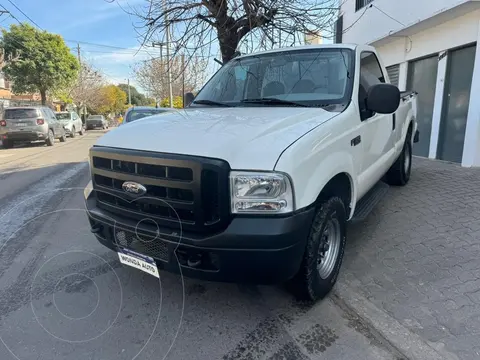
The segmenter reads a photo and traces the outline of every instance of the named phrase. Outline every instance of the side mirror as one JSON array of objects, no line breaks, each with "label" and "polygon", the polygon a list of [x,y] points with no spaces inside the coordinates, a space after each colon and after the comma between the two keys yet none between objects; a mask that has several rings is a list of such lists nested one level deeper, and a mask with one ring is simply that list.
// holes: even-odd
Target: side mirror
[{"label": "side mirror", "polygon": [[193,93],[189,92],[185,94],[184,95],[184,107],[186,107],[190,105],[193,101],[195,97]]},{"label": "side mirror", "polygon": [[381,114],[389,114],[393,113],[398,109],[400,102],[400,92],[397,86],[390,84],[383,83],[374,85],[369,88],[366,101],[366,105],[368,109],[374,112]]}]

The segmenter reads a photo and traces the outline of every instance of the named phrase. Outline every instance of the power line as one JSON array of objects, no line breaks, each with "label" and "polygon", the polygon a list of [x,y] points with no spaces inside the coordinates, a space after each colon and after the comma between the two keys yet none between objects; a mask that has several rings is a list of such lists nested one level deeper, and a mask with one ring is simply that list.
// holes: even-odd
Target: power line
[{"label": "power line", "polygon": [[[23,11],[13,2],[10,0],[6,0],[11,4],[21,13],[32,23],[37,27],[43,30],[37,23],[33,20]],[[18,22],[18,19],[17,20]]]}]

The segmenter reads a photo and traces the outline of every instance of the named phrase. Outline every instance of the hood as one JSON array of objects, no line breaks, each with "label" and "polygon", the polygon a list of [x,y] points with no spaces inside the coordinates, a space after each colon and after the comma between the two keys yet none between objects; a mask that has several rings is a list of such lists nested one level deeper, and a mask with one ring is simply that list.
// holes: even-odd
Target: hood
[{"label": "hood", "polygon": [[304,134],[338,114],[318,108],[276,107],[233,107],[231,108],[209,108],[180,110],[152,116],[123,125],[107,133],[97,141],[96,146],[100,146],[168,153],[201,156],[226,160],[232,169],[267,170],[273,170],[276,162],[283,150]]}]

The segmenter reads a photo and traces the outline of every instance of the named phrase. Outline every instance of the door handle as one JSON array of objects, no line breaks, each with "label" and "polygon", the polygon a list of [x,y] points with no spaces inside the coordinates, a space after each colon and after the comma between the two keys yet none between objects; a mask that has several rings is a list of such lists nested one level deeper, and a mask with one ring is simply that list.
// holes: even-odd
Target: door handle
[{"label": "door handle", "polygon": [[395,130],[396,126],[396,115],[395,112],[392,116],[392,121],[393,119],[392,126],[392,130]]},{"label": "door handle", "polygon": [[355,146],[359,144],[360,144],[361,140],[361,136],[359,134],[358,136],[352,139],[351,142],[351,146]]}]

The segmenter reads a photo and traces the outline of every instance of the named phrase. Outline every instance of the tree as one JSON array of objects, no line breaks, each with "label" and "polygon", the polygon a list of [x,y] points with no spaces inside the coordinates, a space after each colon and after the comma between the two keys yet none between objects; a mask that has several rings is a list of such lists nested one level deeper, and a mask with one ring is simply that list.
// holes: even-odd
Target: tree
[{"label": "tree", "polygon": [[68,103],[73,102],[80,110],[80,115],[86,107],[97,108],[101,105],[102,98],[101,93],[102,88],[105,86],[106,82],[104,78],[100,72],[94,69],[92,65],[83,59],[77,79],[66,87],[54,92],[54,96]]},{"label": "tree", "polygon": [[174,96],[183,96],[183,89],[186,92],[192,92],[204,84],[206,77],[206,73],[207,61],[201,57],[192,58],[187,62],[182,65],[181,57],[177,56],[172,59],[169,64],[161,59],[154,59],[140,63],[134,69],[135,76],[138,83],[155,98],[162,99],[169,97],[167,70],[168,66],[170,67],[172,82],[172,91]]},{"label": "tree", "polygon": [[46,103],[47,92],[51,92],[66,87],[77,78],[79,68],[79,64],[76,58],[71,53],[61,36],[38,30],[28,24],[24,23],[19,25],[11,25],[10,31],[2,30],[3,38],[0,44],[4,49],[6,58],[18,54],[18,58],[12,61],[7,61],[6,65],[3,70],[8,78],[13,81],[13,92],[18,93],[40,92],[42,104]]},{"label": "tree", "polygon": [[254,50],[249,48],[254,46],[263,47],[267,41],[273,45],[283,41],[284,45],[302,42],[301,38],[306,34],[319,33],[328,38],[333,36],[333,25],[338,15],[339,7],[339,1],[335,0],[149,0],[149,6],[145,6],[139,9],[134,9],[131,13],[141,18],[143,43],[150,43],[154,36],[166,33],[167,24],[171,26],[172,42],[178,51],[185,51],[192,55],[201,53],[206,57],[206,50],[211,51],[211,44],[217,41],[219,46],[223,62],[231,60],[243,44],[247,51]]},{"label": "tree", "polygon": [[[181,96],[175,96],[173,99],[173,107],[176,108],[183,108],[183,97]],[[163,98],[160,104],[161,107],[168,107],[170,106],[169,102],[169,98]]]},{"label": "tree", "polygon": [[104,87],[100,91],[99,97],[100,99],[99,104],[91,108],[95,113],[104,114],[114,113],[117,114],[121,112],[125,109],[125,105],[127,97],[126,93],[118,87],[114,85],[109,85]]},{"label": "tree", "polygon": [[[146,98],[145,95],[141,94],[134,86],[126,84],[118,84],[118,87],[126,93],[128,98],[128,92],[130,87],[131,100],[131,104],[133,105],[140,106],[144,106],[150,104],[149,99]],[[128,104],[128,99],[127,97],[126,104]]]}]

